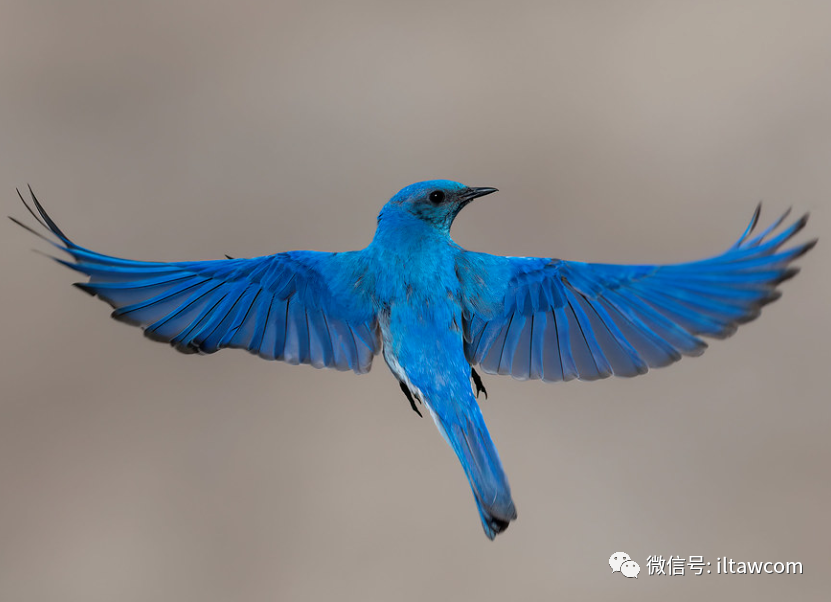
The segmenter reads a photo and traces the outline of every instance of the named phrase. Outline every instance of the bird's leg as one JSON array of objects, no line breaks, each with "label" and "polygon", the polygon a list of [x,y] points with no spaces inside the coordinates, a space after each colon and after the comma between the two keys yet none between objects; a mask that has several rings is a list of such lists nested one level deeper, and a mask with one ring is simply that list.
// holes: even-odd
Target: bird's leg
[{"label": "bird's leg", "polygon": [[403,392],[407,398],[411,406],[412,410],[416,412],[420,417],[424,417],[423,416],[416,406],[415,400],[412,395],[409,389],[403,381],[399,381],[400,387]]},{"label": "bird's leg", "polygon": [[480,392],[484,394],[487,400],[488,396],[486,389],[480,376],[471,365],[471,377],[474,383],[476,391],[475,395],[478,399]]}]

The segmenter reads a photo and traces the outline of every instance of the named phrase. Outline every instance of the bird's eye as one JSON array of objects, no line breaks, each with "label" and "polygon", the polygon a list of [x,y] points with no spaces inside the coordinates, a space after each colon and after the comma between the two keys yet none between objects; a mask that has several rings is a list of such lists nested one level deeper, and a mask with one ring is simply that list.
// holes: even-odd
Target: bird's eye
[{"label": "bird's eye", "polygon": [[441,203],[445,198],[445,194],[442,190],[437,190],[430,193],[429,198],[430,201],[435,204]]}]

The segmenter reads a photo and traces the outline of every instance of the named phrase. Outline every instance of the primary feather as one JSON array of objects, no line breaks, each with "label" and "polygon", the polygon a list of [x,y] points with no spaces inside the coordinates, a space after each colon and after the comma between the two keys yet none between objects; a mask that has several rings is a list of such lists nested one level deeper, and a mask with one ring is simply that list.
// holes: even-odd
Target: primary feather
[{"label": "primary feather", "polygon": [[[480,364],[487,373],[510,374],[518,379],[569,380],[593,380],[613,375],[634,376],[676,361],[684,355],[700,355],[708,345],[699,336],[725,338],[734,333],[738,325],[756,318],[764,305],[779,298],[778,285],[799,272],[789,264],[814,246],[815,240],[781,251],[781,247],[806,225],[807,214],[772,238],[769,229],[753,240],[747,240],[757,221],[758,209],[750,225],[737,243],[721,255],[701,261],[669,265],[633,265],[591,264],[553,259],[502,257],[466,252],[458,258],[462,287],[466,291],[465,352],[471,364]],[[487,277],[487,287],[478,283]]]}]

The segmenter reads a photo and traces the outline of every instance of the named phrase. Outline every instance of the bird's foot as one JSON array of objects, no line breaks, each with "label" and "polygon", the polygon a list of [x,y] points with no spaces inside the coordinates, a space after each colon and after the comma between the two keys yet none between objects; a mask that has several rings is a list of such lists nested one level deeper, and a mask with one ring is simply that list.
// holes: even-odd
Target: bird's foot
[{"label": "bird's foot", "polygon": [[475,395],[478,399],[480,392],[485,394],[485,399],[488,399],[488,394],[482,380],[480,375],[476,371],[472,366],[471,369],[471,377],[473,381],[476,391]]},{"label": "bird's foot", "polygon": [[[414,397],[405,383],[399,380],[400,388],[407,398],[410,404],[413,411],[417,413],[420,417],[424,417],[423,416],[416,405]],[[421,403],[420,398],[418,403]]]}]

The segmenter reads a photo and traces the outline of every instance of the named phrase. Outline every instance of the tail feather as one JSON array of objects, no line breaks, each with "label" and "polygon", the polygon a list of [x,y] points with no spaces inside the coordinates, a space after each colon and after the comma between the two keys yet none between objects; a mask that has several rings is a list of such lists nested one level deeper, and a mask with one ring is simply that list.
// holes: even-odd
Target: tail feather
[{"label": "tail feather", "polygon": [[511,521],[517,519],[517,513],[512,499],[509,485],[496,449],[486,427],[480,411],[471,393],[470,400],[464,404],[464,411],[441,412],[428,403],[432,415],[441,433],[453,449],[462,465],[473,493],[485,533],[491,541],[500,533],[507,529]]}]

